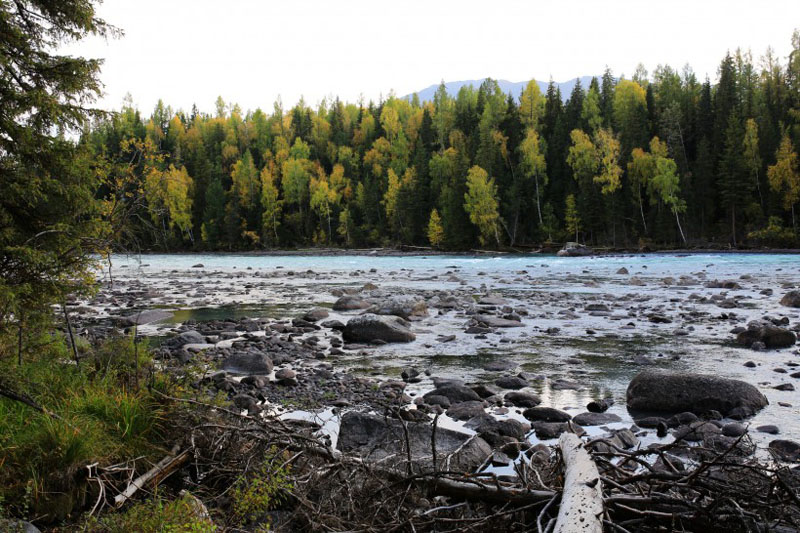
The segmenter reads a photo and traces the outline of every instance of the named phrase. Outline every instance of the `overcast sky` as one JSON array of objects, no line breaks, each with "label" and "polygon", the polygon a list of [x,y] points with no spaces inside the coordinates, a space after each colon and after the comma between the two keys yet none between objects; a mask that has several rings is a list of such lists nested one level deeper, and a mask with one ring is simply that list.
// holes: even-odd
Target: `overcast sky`
[{"label": "overcast sky", "polygon": [[564,81],[578,76],[601,74],[606,64],[617,74],[631,74],[640,61],[651,71],[660,63],[678,68],[689,62],[701,80],[708,74],[714,81],[718,64],[728,49],[750,49],[757,60],[770,44],[783,62],[789,53],[792,30],[800,25],[800,0],[675,0],[652,2],[644,0],[481,1],[463,0],[354,0],[108,0],[100,6],[100,17],[124,30],[124,37],[112,41],[92,40],[68,48],[72,53],[105,58],[102,76],[106,93],[99,105],[110,110],[119,108],[127,92],[141,110],[149,112],[160,97],[175,108],[189,109],[194,102],[203,111],[212,111],[217,95],[246,109],[270,108],[279,95],[287,108],[303,96],[312,106],[329,94],[350,101],[376,99],[392,90],[400,96],[440,82],[489,77],[519,81],[533,79]]}]

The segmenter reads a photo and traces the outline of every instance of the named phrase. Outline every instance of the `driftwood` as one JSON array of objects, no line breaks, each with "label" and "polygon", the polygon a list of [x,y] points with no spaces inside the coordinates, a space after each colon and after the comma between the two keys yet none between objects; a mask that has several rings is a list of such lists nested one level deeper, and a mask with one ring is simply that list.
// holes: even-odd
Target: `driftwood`
[{"label": "driftwood", "polygon": [[173,473],[182,467],[190,458],[189,449],[178,454],[166,456],[149,470],[131,482],[123,492],[114,498],[114,505],[119,507],[132,497],[137,491],[147,485],[156,486]]},{"label": "driftwood", "polygon": [[603,511],[602,488],[598,468],[585,448],[583,442],[576,434],[564,432],[558,441],[565,465],[565,479],[561,503],[554,531],[556,533],[601,533],[603,529],[602,517]]}]

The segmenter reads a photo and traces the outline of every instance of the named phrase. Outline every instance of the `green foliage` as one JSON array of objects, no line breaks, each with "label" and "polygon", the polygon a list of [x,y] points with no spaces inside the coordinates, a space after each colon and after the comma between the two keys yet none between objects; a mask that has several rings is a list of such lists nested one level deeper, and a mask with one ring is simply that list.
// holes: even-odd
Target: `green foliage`
[{"label": "green foliage", "polygon": [[565,202],[565,215],[566,229],[568,234],[575,234],[575,240],[578,241],[578,235],[581,228],[581,223],[576,204],[575,195],[568,195]]},{"label": "green foliage", "polygon": [[121,513],[112,513],[96,518],[90,519],[83,530],[89,533],[126,533],[134,531],[138,533],[212,533],[219,530],[216,526],[198,510],[198,504],[192,496],[187,493],[171,501],[156,497],[151,500],[136,503]]},{"label": "green foliage", "polygon": [[749,233],[748,237],[761,243],[766,246],[779,247],[793,247],[797,245],[797,236],[791,228],[784,227],[781,218],[774,216],[769,218],[768,225],[761,229]]},{"label": "green foliage", "polygon": [[80,41],[88,35],[110,35],[116,30],[95,16],[95,5],[85,1],[44,2],[22,0],[0,3],[0,43],[3,71],[0,81],[2,108],[0,115],[0,214],[0,330],[10,321],[24,322],[26,317],[65,299],[68,294],[91,285],[92,254],[107,249],[110,230],[95,194],[100,184],[100,177],[88,146],[65,139],[64,132],[78,132],[89,123],[90,114],[86,110],[100,93],[99,60],[53,53],[63,41]]},{"label": "green foliage", "polygon": [[480,238],[482,245],[494,238],[496,244],[500,244],[498,224],[499,225],[497,190],[494,180],[490,178],[485,170],[478,166],[473,166],[467,174],[467,191],[464,196],[464,208],[473,224],[477,227],[481,234]]},{"label": "green foliage", "polygon": [[287,457],[272,448],[263,462],[254,469],[241,477],[232,488],[231,497],[233,504],[231,511],[233,521],[238,524],[250,524],[264,521],[266,513],[276,508],[285,501],[287,494],[293,487],[290,476],[290,468],[286,464]]},{"label": "green foliage", "polygon": [[84,349],[80,366],[71,363],[67,341],[60,335],[41,334],[31,341],[39,348],[29,353],[21,366],[8,354],[16,349],[12,339],[0,335],[0,385],[27,396],[47,412],[40,412],[21,402],[0,397],[0,495],[17,514],[29,505],[34,512],[61,519],[71,511],[73,503],[75,471],[88,463],[110,461],[150,454],[156,449],[153,443],[158,441],[164,408],[143,388],[133,388],[133,384],[147,379],[150,357],[139,350],[139,365],[135,364],[131,338],[111,340],[96,348]]},{"label": "green foliage", "polygon": [[[101,168],[99,191],[115,190],[113,205],[125,205],[132,224],[120,241],[150,248],[252,249],[263,246],[324,245],[359,246],[427,243],[431,211],[437,210],[443,231],[442,247],[470,250],[477,241],[499,241],[499,227],[504,229],[512,246],[552,237],[566,223],[566,198],[572,193],[585,237],[596,244],[630,245],[643,236],[662,244],[734,237],[738,226],[754,229],[772,215],[787,216],[796,202],[795,189],[783,176],[767,191],[768,167],[782,168],[776,156],[784,132],[794,149],[800,143],[798,54],[791,55],[792,66],[768,51],[760,68],[747,53],[728,54],[720,64],[718,84],[700,83],[691,69],[658,65],[651,77],[641,64],[631,79],[616,78],[609,69],[586,89],[577,82],[565,102],[554,83],[544,96],[533,79],[519,95],[504,95],[495,80],[483,80],[478,87],[463,86],[453,98],[441,84],[430,103],[391,97],[382,102],[324,102],[313,109],[302,100],[289,110],[277,101],[269,114],[260,109],[246,112],[221,100],[215,114],[174,112],[161,102],[147,118],[128,105],[117,115],[100,121],[85,135],[83,145]],[[493,179],[497,223],[480,229],[465,208],[468,172],[477,165]],[[754,190],[758,189],[760,211],[751,209]],[[543,206],[549,203],[553,213],[546,214]]]}]

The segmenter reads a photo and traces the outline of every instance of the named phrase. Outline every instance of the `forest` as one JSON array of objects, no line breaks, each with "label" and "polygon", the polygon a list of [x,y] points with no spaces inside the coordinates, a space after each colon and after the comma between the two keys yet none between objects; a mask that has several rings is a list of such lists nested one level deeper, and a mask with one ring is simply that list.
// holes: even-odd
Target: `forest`
[{"label": "forest", "polygon": [[660,64],[650,75],[641,64],[629,80],[608,70],[601,76],[563,96],[552,81],[544,95],[533,79],[519,95],[503,94],[495,81],[487,78],[479,87],[465,86],[453,99],[441,84],[432,102],[391,96],[377,103],[322,101],[314,109],[302,100],[289,110],[278,100],[269,114],[260,109],[246,112],[218,97],[215,114],[174,110],[160,101],[148,118],[128,101],[119,112],[98,120],[80,138],[104,178],[97,195],[135,216],[123,240],[127,247],[142,250],[252,250],[306,246],[354,247],[412,245],[458,250],[480,247],[516,249],[569,240],[610,247],[690,246],[785,247],[797,245],[795,205],[800,197],[800,172],[797,159],[800,135],[800,32],[792,36],[793,52],[785,64],[769,49],[756,64],[749,52],[728,53],[719,63],[717,84],[699,80],[688,65],[679,70]]}]

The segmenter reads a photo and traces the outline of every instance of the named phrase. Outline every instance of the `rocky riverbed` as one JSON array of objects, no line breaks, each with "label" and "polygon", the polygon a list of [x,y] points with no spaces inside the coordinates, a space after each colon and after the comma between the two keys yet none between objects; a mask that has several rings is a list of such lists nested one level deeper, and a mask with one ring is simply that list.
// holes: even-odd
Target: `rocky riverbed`
[{"label": "rocky riverbed", "polygon": [[[631,445],[668,442],[676,438],[734,437],[746,430],[763,450],[774,440],[800,440],[800,382],[800,361],[794,335],[800,330],[800,297],[792,297],[800,281],[800,257],[787,255],[666,255],[565,258],[532,255],[496,258],[456,256],[367,257],[145,256],[115,259],[113,271],[102,272],[102,291],[91,301],[74,303],[83,325],[101,334],[105,327],[136,327],[139,334],[150,337],[162,360],[177,365],[201,363],[208,370],[202,382],[224,392],[237,407],[255,413],[265,410],[297,411],[290,416],[318,417],[332,441],[338,441],[338,416],[362,405],[373,411],[401,408],[408,420],[429,420],[440,412],[439,424],[467,435],[479,434],[494,448],[513,458],[521,443],[552,443],[570,419],[591,435],[624,431],[619,438]],[[628,411],[628,385],[637,374],[655,370],[705,374],[742,381],[753,386],[747,404],[690,404],[659,413]],[[679,379],[664,392],[679,396],[694,385]],[[763,404],[752,400],[754,393],[764,398]]]}]

